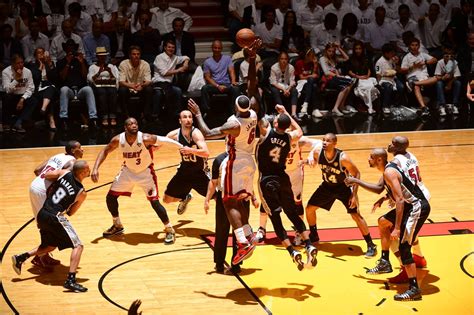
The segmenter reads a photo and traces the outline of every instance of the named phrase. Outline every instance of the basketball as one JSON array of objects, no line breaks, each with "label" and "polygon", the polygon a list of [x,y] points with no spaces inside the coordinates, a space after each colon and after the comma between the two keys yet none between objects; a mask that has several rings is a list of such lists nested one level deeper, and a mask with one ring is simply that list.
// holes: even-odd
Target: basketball
[{"label": "basketball", "polygon": [[242,48],[244,48],[248,47],[254,42],[256,38],[255,34],[252,30],[247,28],[244,28],[237,32],[236,37],[236,41],[238,45]]}]

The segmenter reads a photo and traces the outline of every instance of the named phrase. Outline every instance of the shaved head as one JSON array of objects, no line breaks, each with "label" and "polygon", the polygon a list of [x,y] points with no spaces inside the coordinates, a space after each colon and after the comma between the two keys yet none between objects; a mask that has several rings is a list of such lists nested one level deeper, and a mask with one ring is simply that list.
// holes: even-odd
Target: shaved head
[{"label": "shaved head", "polygon": [[380,157],[385,159],[386,161],[387,159],[387,153],[385,149],[381,148],[374,148],[371,153],[374,158],[378,158]]},{"label": "shaved head", "polygon": [[334,142],[337,142],[337,136],[335,134],[331,133],[328,133],[324,136],[328,139],[329,139]]},{"label": "shaved head", "polygon": [[397,154],[404,154],[409,146],[409,141],[407,137],[403,136],[396,136],[392,138],[392,143],[389,145],[388,150],[390,153]]}]

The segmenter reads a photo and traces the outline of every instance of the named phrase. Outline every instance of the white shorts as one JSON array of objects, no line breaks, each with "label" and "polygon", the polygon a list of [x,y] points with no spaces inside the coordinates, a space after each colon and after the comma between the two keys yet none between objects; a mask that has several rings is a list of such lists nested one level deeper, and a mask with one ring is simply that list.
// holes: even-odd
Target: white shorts
[{"label": "white shorts", "polygon": [[135,173],[125,166],[122,166],[122,169],[116,177],[111,186],[109,192],[110,195],[119,196],[131,196],[134,186],[137,185],[141,187],[145,193],[148,200],[155,200],[159,199],[157,178],[152,163],[148,168],[138,173]]},{"label": "white shorts", "polygon": [[32,210],[35,217],[36,218],[38,213],[43,206],[46,199],[46,191],[40,190],[37,189],[31,186],[30,185],[29,193]]},{"label": "white shorts", "polygon": [[298,205],[302,204],[303,185],[304,177],[304,172],[303,167],[298,167],[294,169],[286,172],[289,176],[294,196],[295,202]]},{"label": "white shorts", "polygon": [[234,160],[230,160],[228,155],[221,164],[221,186],[224,192],[223,199],[225,201],[230,198],[238,198],[242,194],[246,194],[249,196],[253,195],[253,180],[256,169],[256,165],[253,156],[244,155]]}]

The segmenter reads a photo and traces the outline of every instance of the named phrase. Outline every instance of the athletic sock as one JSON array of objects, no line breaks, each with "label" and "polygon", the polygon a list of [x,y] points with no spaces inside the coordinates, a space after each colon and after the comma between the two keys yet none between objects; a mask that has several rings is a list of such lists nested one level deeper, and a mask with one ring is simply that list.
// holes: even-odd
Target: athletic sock
[{"label": "athletic sock", "polygon": [[286,248],[290,255],[292,255],[294,251],[294,249],[292,245],[290,245]]},{"label": "athletic sock", "polygon": [[387,261],[389,261],[389,250],[382,250],[381,258]]},{"label": "athletic sock", "polygon": [[368,235],[363,235],[363,236],[365,240],[368,245],[374,245],[374,244],[371,237],[370,233],[366,234]]},{"label": "athletic sock", "polygon": [[310,232],[315,233],[317,236],[317,225],[312,225],[314,226],[309,226],[310,230]]},{"label": "athletic sock", "polygon": [[68,273],[68,277],[67,279],[72,281],[75,282],[76,280],[76,272],[70,272]]},{"label": "athletic sock", "polygon": [[113,217],[113,224],[116,226],[122,226],[122,224],[120,218],[121,217]]},{"label": "athletic sock", "polygon": [[248,241],[245,235],[243,227],[242,227],[234,230],[234,233],[238,242],[238,243],[243,244],[247,244],[248,242]]},{"label": "athletic sock", "polygon": [[418,285],[416,277],[412,278],[409,278],[409,287],[411,288],[413,287],[418,288]]},{"label": "athletic sock", "polygon": [[311,246],[312,246],[312,244],[310,240],[311,239],[307,239],[303,241],[305,245],[306,250],[307,249]]}]

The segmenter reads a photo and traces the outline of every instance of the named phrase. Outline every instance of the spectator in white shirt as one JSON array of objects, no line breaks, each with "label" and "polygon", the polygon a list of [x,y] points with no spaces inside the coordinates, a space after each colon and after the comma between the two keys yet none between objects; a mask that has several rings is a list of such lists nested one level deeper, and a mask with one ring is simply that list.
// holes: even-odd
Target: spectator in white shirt
[{"label": "spectator in white shirt", "polygon": [[412,0],[410,1],[406,1],[405,3],[409,6],[411,15],[411,18],[417,22],[421,19],[423,19],[428,12],[429,8],[429,3],[425,0]]},{"label": "spectator in white shirt", "polygon": [[396,100],[393,96],[396,91],[400,99],[403,94],[403,85],[397,77],[397,73],[400,68],[399,63],[400,60],[396,54],[395,48],[392,44],[388,43],[382,46],[382,56],[377,61],[375,65],[376,77],[381,89],[382,110],[384,114],[390,114],[390,106],[395,105],[394,103]]},{"label": "spectator in white shirt", "polygon": [[[46,16],[46,20],[47,24],[48,34],[50,38],[54,38],[55,37],[61,33],[61,27],[63,20],[64,22],[65,17],[62,5],[59,1],[52,1],[49,5],[49,10],[52,12]],[[46,0],[41,2],[46,3]]]},{"label": "spectator in white shirt", "polygon": [[347,4],[342,1],[344,0],[333,0],[331,4],[327,5],[324,9],[324,15],[325,17],[328,13],[332,13],[336,15],[339,25],[339,27],[342,23],[343,17],[348,13],[352,11],[350,6]]},{"label": "spectator in white shirt", "polygon": [[369,6],[369,1],[367,0],[358,0],[359,5],[357,6],[352,7],[352,12],[356,15],[359,20],[359,27],[360,25],[363,29],[364,28],[372,22],[374,18],[375,13],[373,9]]},{"label": "spectator in white shirt", "polygon": [[[75,2],[79,4],[83,12],[87,13],[90,17],[94,19],[98,19],[98,13],[103,12],[103,5],[102,1],[96,0],[66,0],[64,4],[64,12],[68,12],[68,9],[70,4]],[[50,1],[53,2],[55,1]]]},{"label": "spectator in white shirt", "polygon": [[395,20],[392,24],[392,27],[396,37],[397,41],[397,47],[400,52],[407,52],[409,48],[405,45],[402,36],[404,32],[411,31],[417,39],[419,36],[418,23],[410,18],[410,9],[408,5],[402,3],[398,10],[399,19]]},{"label": "spectator in white shirt", "polygon": [[259,24],[255,27],[254,31],[257,36],[261,38],[263,43],[259,52],[259,54],[263,59],[273,57],[277,57],[281,45],[282,37],[282,28],[274,23],[275,17],[275,11],[273,7],[269,6],[264,6],[263,13],[265,18],[265,22]]},{"label": "spectator in white shirt", "polygon": [[[251,28],[251,14],[250,10],[254,0],[230,0],[228,5],[229,17],[228,25],[231,38],[235,45],[235,36],[238,31],[243,28]],[[245,15],[246,11],[249,14]]]},{"label": "spectator in white shirt", "polygon": [[82,37],[92,32],[92,17],[87,13],[83,11],[81,7],[78,2],[74,2],[69,5],[68,9],[69,15],[65,18],[71,21],[72,25],[74,25],[74,33]]},{"label": "spectator in white shirt", "polygon": [[324,23],[314,26],[310,33],[310,42],[311,46],[317,54],[323,51],[325,47],[328,43],[340,43],[340,32],[337,26],[337,17],[334,13],[329,13],[325,15]]},{"label": "spectator in white shirt", "polygon": [[36,48],[42,48],[47,51],[49,51],[49,38],[44,34],[40,32],[40,27],[38,21],[34,18],[30,23],[29,29],[30,31],[28,35],[25,35],[21,41],[23,51],[23,55],[25,59],[25,63],[29,63],[35,60],[34,56],[34,52]]},{"label": "spectator in white shirt", "polygon": [[154,63],[154,75],[152,79],[153,85],[159,88],[154,90],[152,117],[157,118],[161,110],[163,109],[170,114],[176,116],[184,109],[181,103],[182,95],[182,91],[180,87],[172,84],[174,76],[187,71],[190,58],[186,56],[179,56],[175,55],[176,43],[170,39],[163,44],[163,52],[156,57]]},{"label": "spectator in white shirt", "polygon": [[279,3],[278,8],[275,10],[276,14],[276,24],[281,26],[282,27],[284,23],[285,16],[288,11],[293,11],[290,6],[290,0],[280,0]]},{"label": "spectator in white shirt", "polygon": [[365,33],[365,41],[367,46],[367,50],[373,53],[380,53],[383,45],[391,42],[395,43],[396,39],[395,34],[392,27],[390,23],[386,22],[385,17],[385,8],[381,6],[376,8],[375,19],[372,23],[366,26]]},{"label": "spectator in white shirt", "polygon": [[118,6],[119,1],[115,0],[103,0],[103,12],[102,19],[104,23],[108,23],[112,26],[114,26],[115,22],[118,17],[118,13],[119,5]]},{"label": "spectator in white shirt", "polygon": [[307,5],[300,9],[297,13],[297,22],[301,25],[305,32],[309,33],[313,27],[322,23],[324,17],[323,12],[325,11],[321,7],[316,4],[316,0],[307,0]]},{"label": "spectator in white shirt", "polygon": [[409,44],[409,53],[403,58],[400,71],[406,75],[407,87],[409,92],[413,91],[420,106],[420,113],[423,117],[429,115],[429,108],[425,105],[421,91],[422,87],[436,84],[438,78],[434,77],[429,77],[427,69],[427,65],[435,64],[438,61],[433,57],[425,53],[420,53],[420,40],[414,37]]},{"label": "spectator in white shirt", "polygon": [[[440,116],[446,116],[446,109],[455,115],[459,114],[459,104],[462,84],[461,83],[461,74],[456,60],[455,59],[453,48],[445,47],[444,50],[443,58],[438,61],[435,71],[435,75],[438,81],[436,82],[438,111]],[[452,93],[452,104],[447,104],[446,99],[446,93],[450,92]]]},{"label": "spectator in white shirt", "polygon": [[73,27],[72,23],[68,20],[64,20],[61,26],[63,31],[51,41],[50,51],[51,57],[53,62],[56,62],[66,56],[66,53],[64,52],[62,44],[66,42],[68,39],[72,39],[78,46],[78,52],[84,54],[84,50],[82,40],[80,36],[76,34],[72,33]]},{"label": "spectator in white shirt", "polygon": [[443,33],[447,26],[448,22],[439,16],[439,4],[433,3],[429,6],[428,16],[423,19],[419,20],[419,25],[421,36],[422,41],[425,46],[428,50],[431,55],[439,59],[443,53],[441,45],[441,38]]},{"label": "spectator in white shirt", "polygon": [[387,22],[391,22],[397,20],[399,16],[398,15],[398,10],[400,5],[400,1],[398,0],[377,0],[373,2],[372,6],[373,8],[377,8],[379,6],[383,6],[386,10],[386,16]]},{"label": "spectator in white shirt", "polygon": [[12,125],[12,129],[20,133],[25,133],[25,129],[23,129],[22,124],[25,120],[29,120],[37,104],[36,98],[32,97],[35,88],[31,71],[24,67],[24,62],[22,57],[18,55],[13,55],[11,65],[6,68],[2,71],[2,84],[6,93],[3,100],[2,112],[3,124],[3,130],[9,130]]},{"label": "spectator in white shirt", "polygon": [[177,17],[181,17],[185,21],[184,30],[188,32],[191,26],[192,26],[193,22],[192,18],[187,14],[177,8],[169,7],[169,0],[158,0],[158,7],[152,8],[151,7],[150,11],[153,15],[150,24],[151,27],[159,30],[160,34],[165,34],[173,31],[172,26],[172,21]]}]

